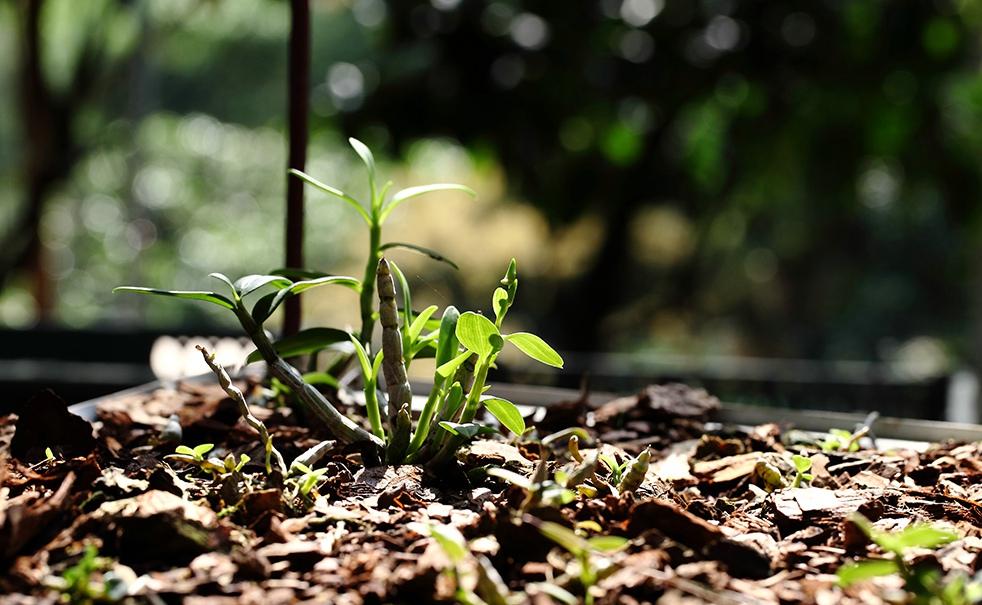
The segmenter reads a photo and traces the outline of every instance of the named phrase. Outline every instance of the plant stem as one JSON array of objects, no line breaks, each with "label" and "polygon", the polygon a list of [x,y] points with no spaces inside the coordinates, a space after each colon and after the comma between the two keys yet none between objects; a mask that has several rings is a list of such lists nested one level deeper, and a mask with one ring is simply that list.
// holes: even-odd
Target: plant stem
[{"label": "plant stem", "polygon": [[375,286],[377,275],[378,264],[381,257],[381,225],[378,221],[377,213],[373,208],[372,215],[372,223],[370,227],[370,237],[369,254],[361,287],[360,304],[362,326],[360,338],[367,350],[371,342],[375,324],[374,309]]},{"label": "plant stem", "polygon": [[273,445],[272,440],[263,422],[253,415],[241,390],[233,384],[230,377],[222,365],[217,362],[214,355],[210,353],[202,346],[195,347],[200,351],[206,363],[217,377],[221,388],[235,401],[244,420],[259,433],[262,442],[265,450],[265,464],[267,473],[272,473],[271,458],[275,458],[278,469],[284,476],[288,473],[283,457]]},{"label": "plant stem", "polygon": [[461,417],[460,422],[465,423],[473,420],[478,410],[480,403],[480,397],[483,392],[488,372],[493,361],[494,355],[490,355],[487,359],[481,360],[476,371],[473,384],[469,392]]},{"label": "plant stem", "polygon": [[[490,366],[493,362],[495,355],[490,355],[489,357],[480,361],[475,375],[474,382],[469,393],[460,418],[460,423],[466,423],[472,421],[478,411],[481,396]],[[459,436],[451,435],[444,440],[439,450],[432,460],[433,465],[438,467],[443,465],[454,453],[461,443]]]},{"label": "plant stem", "polygon": [[338,411],[321,393],[305,382],[299,372],[279,356],[260,324],[256,322],[241,303],[236,306],[235,312],[243,328],[256,346],[272,374],[287,386],[309,410],[320,418],[343,443],[369,442],[380,448],[384,447],[382,440],[362,428]]},{"label": "plant stem", "polygon": [[402,334],[399,329],[398,310],[395,300],[395,287],[388,263],[383,257],[378,263],[377,272],[377,282],[379,302],[379,316],[382,327],[382,372],[385,378],[388,397],[388,419],[391,432],[395,432],[397,424],[397,417],[401,408],[405,405],[411,405],[412,395],[403,356]]},{"label": "plant stem", "polygon": [[440,400],[440,395],[442,394],[443,380],[436,380],[433,385],[417,423],[417,428],[414,434],[408,450],[410,462],[416,453],[420,450],[428,435],[437,404]]},{"label": "plant stem", "polygon": [[385,439],[385,432],[381,422],[380,409],[377,391],[377,385],[374,383],[365,386],[366,409],[368,418],[374,434],[381,439]]}]

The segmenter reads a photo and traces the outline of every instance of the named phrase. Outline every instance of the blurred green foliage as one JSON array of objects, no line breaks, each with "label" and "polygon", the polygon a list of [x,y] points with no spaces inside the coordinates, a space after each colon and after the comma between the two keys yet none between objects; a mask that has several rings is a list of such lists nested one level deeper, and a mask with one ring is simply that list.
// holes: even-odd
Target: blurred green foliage
[{"label": "blurred green foliage", "polygon": [[[860,0],[797,2],[718,0],[591,0],[582,6],[512,0],[314,1],[311,175],[356,190],[361,185],[342,147],[343,135],[357,135],[406,173],[400,184],[459,179],[477,190],[485,202],[459,216],[460,245],[448,255],[490,256],[474,273],[454,276],[424,268],[413,275],[440,305],[470,294],[510,252],[475,244],[481,222],[506,219],[523,238],[537,240],[526,272],[537,293],[515,311],[561,347],[735,353],[832,358],[972,358],[982,349],[982,164],[982,77],[978,68],[982,5],[972,0]],[[193,288],[205,268],[240,275],[281,264],[286,50],[289,4],[278,0],[93,1],[45,0],[45,71],[51,83],[68,82],[89,38],[103,41],[102,63],[124,65],[115,77],[97,73],[105,86],[73,112],[74,133],[83,153],[51,196],[41,231],[57,296],[53,317],[72,326],[124,319],[168,326],[192,320],[189,307],[109,299],[109,284],[138,282]],[[308,195],[308,254],[312,268],[343,270],[357,244],[347,234],[357,218]],[[15,97],[0,97],[0,222],[19,204],[19,127]],[[16,9],[1,3],[0,86],[16,89]],[[32,322],[29,276],[21,272],[0,295],[0,322]],[[434,216],[401,218],[406,229],[437,229]]]}]

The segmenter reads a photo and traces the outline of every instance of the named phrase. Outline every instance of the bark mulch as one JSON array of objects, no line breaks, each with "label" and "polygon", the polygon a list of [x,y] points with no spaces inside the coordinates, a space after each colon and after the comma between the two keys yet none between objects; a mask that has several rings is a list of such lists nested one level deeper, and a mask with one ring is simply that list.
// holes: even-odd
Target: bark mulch
[{"label": "bark mulch", "polygon": [[[982,445],[947,443],[914,450],[825,452],[775,424],[729,429],[707,422],[719,403],[703,391],[677,385],[652,387],[594,408],[581,399],[554,405],[528,421],[536,430],[519,441],[481,440],[460,453],[457,466],[434,473],[415,466],[363,467],[358,449],[335,446],[316,466],[327,470],[308,496],[297,493],[293,483],[265,473],[259,437],[238,416],[234,403],[217,387],[184,382],[180,387],[110,400],[99,408],[95,432],[51,393],[42,394],[0,423],[0,603],[110,602],[161,603],[407,603],[454,602],[476,593],[487,602],[554,603],[556,585],[583,600],[578,560],[544,536],[534,525],[549,520],[577,530],[585,537],[611,535],[629,538],[626,548],[588,557],[600,579],[592,592],[597,603],[883,603],[905,598],[899,577],[889,576],[840,589],[835,572],[843,563],[882,555],[848,519],[857,510],[887,532],[925,521],[956,531],[961,538],[936,550],[914,549],[907,554],[909,564],[936,568],[947,577],[976,575],[982,567]],[[541,447],[538,439],[570,427],[583,427],[580,452],[588,457],[596,448],[621,460],[650,447],[652,461],[643,484],[635,493],[614,495],[606,468],[600,465],[587,490],[563,505],[530,499],[524,489],[485,474],[483,467],[502,467],[526,477],[574,468],[565,438]],[[291,408],[270,409],[253,405],[287,462],[329,436],[310,429]],[[184,445],[216,444],[210,455],[252,457],[241,472],[214,475],[164,457],[174,452],[177,434]],[[469,543],[464,558],[450,559],[429,528],[453,526]],[[791,453],[811,455],[814,479],[798,488],[791,487]]]}]

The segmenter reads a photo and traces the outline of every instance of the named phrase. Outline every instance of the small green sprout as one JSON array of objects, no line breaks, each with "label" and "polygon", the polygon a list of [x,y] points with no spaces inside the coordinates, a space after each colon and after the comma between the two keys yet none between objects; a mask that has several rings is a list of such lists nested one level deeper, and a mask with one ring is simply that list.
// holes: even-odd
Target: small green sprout
[{"label": "small green sprout", "polygon": [[[50,587],[60,592],[62,596],[61,601],[75,605],[86,605],[105,602],[119,602],[126,596],[128,589],[124,582],[112,571],[105,571],[111,567],[112,560],[100,556],[95,545],[88,543],[85,547],[76,563],[64,571],[61,576],[48,580]],[[94,581],[93,575],[102,572],[101,581]]]},{"label": "small green sprout", "polygon": [[814,476],[808,472],[812,467],[812,460],[808,457],[795,454],[792,457],[792,462],[795,468],[795,476],[792,483],[792,487],[800,487],[803,482],[810,482],[813,480]]},{"label": "small green sprout", "polygon": [[849,520],[890,557],[883,559],[870,559],[846,564],[837,571],[839,584],[844,587],[876,577],[897,574],[903,578],[906,591],[913,594],[917,603],[937,603],[941,605],[967,605],[973,601],[968,599],[969,594],[981,596],[982,585],[965,582],[964,578],[953,580],[947,584],[942,583],[936,570],[912,568],[904,559],[905,552],[914,548],[934,549],[959,539],[959,535],[952,531],[929,524],[917,523],[895,532],[885,532],[878,529],[863,515],[855,512]]},{"label": "small green sprout", "polygon": [[50,447],[46,447],[45,450],[45,458],[47,462],[52,462],[56,459],[54,453]]},{"label": "small green sprout", "polygon": [[464,185],[449,183],[442,183],[405,188],[394,193],[390,198],[387,194],[392,183],[387,182],[379,188],[376,178],[376,163],[373,153],[365,144],[354,138],[349,138],[349,143],[366,166],[369,186],[369,199],[367,204],[337,188],[327,185],[304,173],[294,169],[290,173],[317,189],[334,197],[353,208],[369,228],[369,251],[360,294],[361,319],[362,323],[359,339],[366,347],[370,344],[376,319],[374,308],[374,291],[378,262],[385,250],[393,248],[403,248],[423,254],[456,268],[455,264],[439,253],[417,245],[401,242],[382,243],[382,228],[389,215],[404,202],[430,193],[442,191],[458,191],[476,198],[476,192]]},{"label": "small green sprout", "polygon": [[617,492],[621,494],[636,491],[643,483],[649,467],[650,461],[650,452],[647,448],[635,458],[628,462],[627,472],[622,473],[621,479],[617,486]]},{"label": "small green sprout", "polygon": [[328,470],[324,468],[314,470],[302,463],[295,461],[292,465],[291,472],[299,473],[300,477],[295,480],[296,486],[294,494],[294,499],[302,496],[309,499],[311,493]]},{"label": "small green sprout", "polygon": [[601,578],[614,571],[614,566],[607,556],[624,548],[630,542],[627,538],[616,536],[597,536],[590,538],[584,538],[565,526],[556,523],[545,521],[526,515],[524,520],[535,527],[545,536],[563,548],[573,556],[576,564],[573,569],[583,589],[585,605],[592,605],[595,597],[593,588]]},{"label": "small green sprout", "polygon": [[631,460],[618,461],[615,455],[607,454],[599,454],[598,459],[607,469],[609,473],[610,484],[616,485],[620,483],[624,472],[627,468]]},{"label": "small green sprout", "polygon": [[821,449],[825,452],[834,452],[838,451],[847,452],[854,452],[860,449],[859,441],[868,431],[868,427],[866,431],[860,430],[855,433],[842,429],[833,428],[829,430],[829,435],[821,444]]},{"label": "small green sprout", "polygon": [[527,478],[519,474],[509,470],[497,467],[487,468],[487,474],[523,489],[528,493],[521,507],[521,511],[527,511],[539,506],[546,507],[558,507],[572,502],[576,496],[574,492],[566,488],[566,476],[557,472],[554,478],[538,477]]},{"label": "small green sprout", "polygon": [[214,448],[214,444],[206,443],[191,448],[185,445],[176,446],[175,453],[165,456],[168,459],[189,464],[214,475],[224,475],[239,472],[250,460],[249,456],[241,454],[238,460],[230,453],[223,459],[217,457],[205,458],[206,454]]},{"label": "small green sprout", "polygon": [[200,463],[205,461],[204,455],[211,451],[214,447],[214,444],[209,443],[205,443],[192,447],[184,445],[178,445],[175,450],[175,454],[167,456],[176,460],[185,461],[184,458],[189,458],[191,463]]},{"label": "small green sprout", "polygon": [[446,556],[450,564],[445,571],[453,581],[455,587],[454,602],[466,605],[504,605],[515,602],[506,584],[487,558],[483,555],[473,556],[467,541],[458,529],[451,525],[443,525],[416,522],[409,525],[417,532],[432,538]]}]

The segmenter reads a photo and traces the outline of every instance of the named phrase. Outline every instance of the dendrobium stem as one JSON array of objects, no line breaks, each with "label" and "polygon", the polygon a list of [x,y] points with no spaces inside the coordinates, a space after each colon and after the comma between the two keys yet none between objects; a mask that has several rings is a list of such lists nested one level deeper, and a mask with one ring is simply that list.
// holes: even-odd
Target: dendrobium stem
[{"label": "dendrobium stem", "polygon": [[235,312],[243,328],[257,348],[273,376],[285,384],[311,412],[324,422],[336,437],[344,443],[369,442],[380,448],[384,447],[382,440],[359,426],[353,421],[343,415],[317,390],[305,382],[299,372],[278,355],[262,327],[254,319],[240,302],[235,308]]},{"label": "dendrobium stem", "polygon": [[214,354],[210,353],[202,346],[198,345],[197,349],[202,353],[204,360],[217,377],[221,387],[237,405],[240,413],[245,421],[258,432],[265,451],[265,464],[267,473],[272,472],[271,459],[275,459],[277,468],[284,476],[288,473],[283,457],[273,445],[272,440],[265,425],[257,417],[253,415],[241,390],[233,384],[230,377],[222,365],[217,362]]},{"label": "dendrobium stem", "polygon": [[397,417],[401,408],[405,405],[411,406],[412,394],[404,361],[402,335],[399,329],[398,310],[395,299],[395,288],[388,262],[383,258],[378,261],[377,278],[379,305],[379,319],[382,326],[382,371],[385,378],[388,397],[388,418],[391,431],[396,431]]}]

